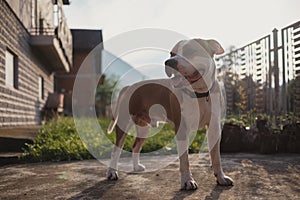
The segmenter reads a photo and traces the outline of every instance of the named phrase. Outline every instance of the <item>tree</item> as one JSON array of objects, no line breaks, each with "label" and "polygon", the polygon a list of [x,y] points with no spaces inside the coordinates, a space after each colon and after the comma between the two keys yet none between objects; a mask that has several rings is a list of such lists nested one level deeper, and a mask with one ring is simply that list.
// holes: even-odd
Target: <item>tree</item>
[{"label": "tree", "polygon": [[245,89],[242,85],[240,85],[237,87],[237,91],[236,91],[238,95],[238,98],[235,104],[236,108],[237,107],[239,115],[240,114],[244,114],[246,112],[247,106],[247,95]]},{"label": "tree", "polygon": [[111,100],[113,91],[118,89],[114,88],[116,87],[117,80],[115,76],[113,76],[107,77],[103,75],[101,80],[100,80],[96,90],[96,98],[95,96],[96,104],[96,111],[98,116],[107,116],[106,110],[107,112],[107,106],[111,104]]}]

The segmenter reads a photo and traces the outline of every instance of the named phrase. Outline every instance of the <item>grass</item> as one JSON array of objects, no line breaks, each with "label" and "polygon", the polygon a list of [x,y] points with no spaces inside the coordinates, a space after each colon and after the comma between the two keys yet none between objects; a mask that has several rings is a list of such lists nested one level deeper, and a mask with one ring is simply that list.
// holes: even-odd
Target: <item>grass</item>
[{"label": "grass", "polygon": [[[69,117],[63,117],[59,119],[54,119],[45,124],[38,132],[37,136],[33,144],[27,144],[27,148],[24,150],[23,159],[34,161],[52,161],[75,160],[91,159],[93,156],[97,157],[110,156],[112,144],[115,142],[115,133],[102,135],[95,129],[90,120],[86,120],[82,121],[81,130],[81,134],[78,134],[73,118]],[[150,135],[145,142],[142,149],[142,153],[150,153],[160,149],[165,153],[174,153],[176,150],[175,143],[170,143],[174,138],[175,135],[172,127],[166,124],[166,125],[160,127],[161,131],[155,134],[156,129],[150,130]],[[205,138],[205,129],[198,130],[193,141],[189,148],[189,153],[195,153],[199,151]],[[127,137],[124,146],[124,150],[130,151],[134,142],[135,137],[130,134]],[[102,118],[98,120],[102,130],[106,130],[110,122],[110,119]],[[129,131],[134,135],[134,129]]]}]

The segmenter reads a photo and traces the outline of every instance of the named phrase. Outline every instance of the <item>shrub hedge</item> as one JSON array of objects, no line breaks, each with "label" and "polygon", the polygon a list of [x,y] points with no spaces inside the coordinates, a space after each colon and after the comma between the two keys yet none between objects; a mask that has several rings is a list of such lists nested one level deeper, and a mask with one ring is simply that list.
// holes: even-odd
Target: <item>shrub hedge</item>
[{"label": "shrub hedge", "polygon": [[[62,118],[52,120],[46,123],[38,132],[33,144],[27,144],[27,148],[24,148],[23,159],[33,161],[52,161],[75,160],[91,159],[93,157],[85,145],[77,132],[73,118],[69,117],[60,117]],[[165,124],[160,132],[151,135],[146,141],[142,148],[142,152],[152,152],[159,149],[164,148],[166,152],[177,149],[167,144],[175,137],[173,129],[170,125]],[[93,134],[83,140],[93,143],[93,148],[102,154],[110,154],[112,143],[108,144],[98,138],[94,138]],[[199,152],[200,148],[203,148],[203,142],[205,138],[205,129],[202,129],[197,132],[193,141],[189,148],[189,152],[194,153]],[[131,151],[135,136],[128,135],[124,146],[124,150]],[[100,118],[99,123],[103,130],[106,130],[110,122],[110,119]],[[115,133],[109,134],[105,133],[107,138],[114,144],[115,139]]]}]

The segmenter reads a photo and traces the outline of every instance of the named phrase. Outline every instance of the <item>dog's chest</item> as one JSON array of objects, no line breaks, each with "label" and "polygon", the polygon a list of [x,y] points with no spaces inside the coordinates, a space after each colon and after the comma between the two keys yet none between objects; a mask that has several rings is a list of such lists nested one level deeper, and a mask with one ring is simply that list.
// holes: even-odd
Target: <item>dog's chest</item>
[{"label": "dog's chest", "polygon": [[182,113],[186,123],[190,126],[192,130],[196,130],[196,129],[204,127],[206,125],[208,125],[211,117],[211,101],[210,97],[206,98],[207,97],[201,98],[192,98],[186,95],[185,95],[183,99],[183,101],[181,105]]}]

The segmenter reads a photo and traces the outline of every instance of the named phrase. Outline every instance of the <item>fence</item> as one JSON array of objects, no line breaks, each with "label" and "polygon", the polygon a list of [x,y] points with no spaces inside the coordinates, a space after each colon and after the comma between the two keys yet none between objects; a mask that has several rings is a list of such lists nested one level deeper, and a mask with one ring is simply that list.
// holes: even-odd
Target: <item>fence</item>
[{"label": "fence", "polygon": [[217,66],[219,70],[219,78],[223,79],[227,95],[227,110],[229,114],[234,114],[238,112],[246,112],[254,109],[258,113],[265,113],[276,116],[280,114],[284,114],[289,112],[300,113],[300,25],[300,21],[279,30],[274,29],[272,33],[238,49],[232,49],[229,53],[217,58]]}]

